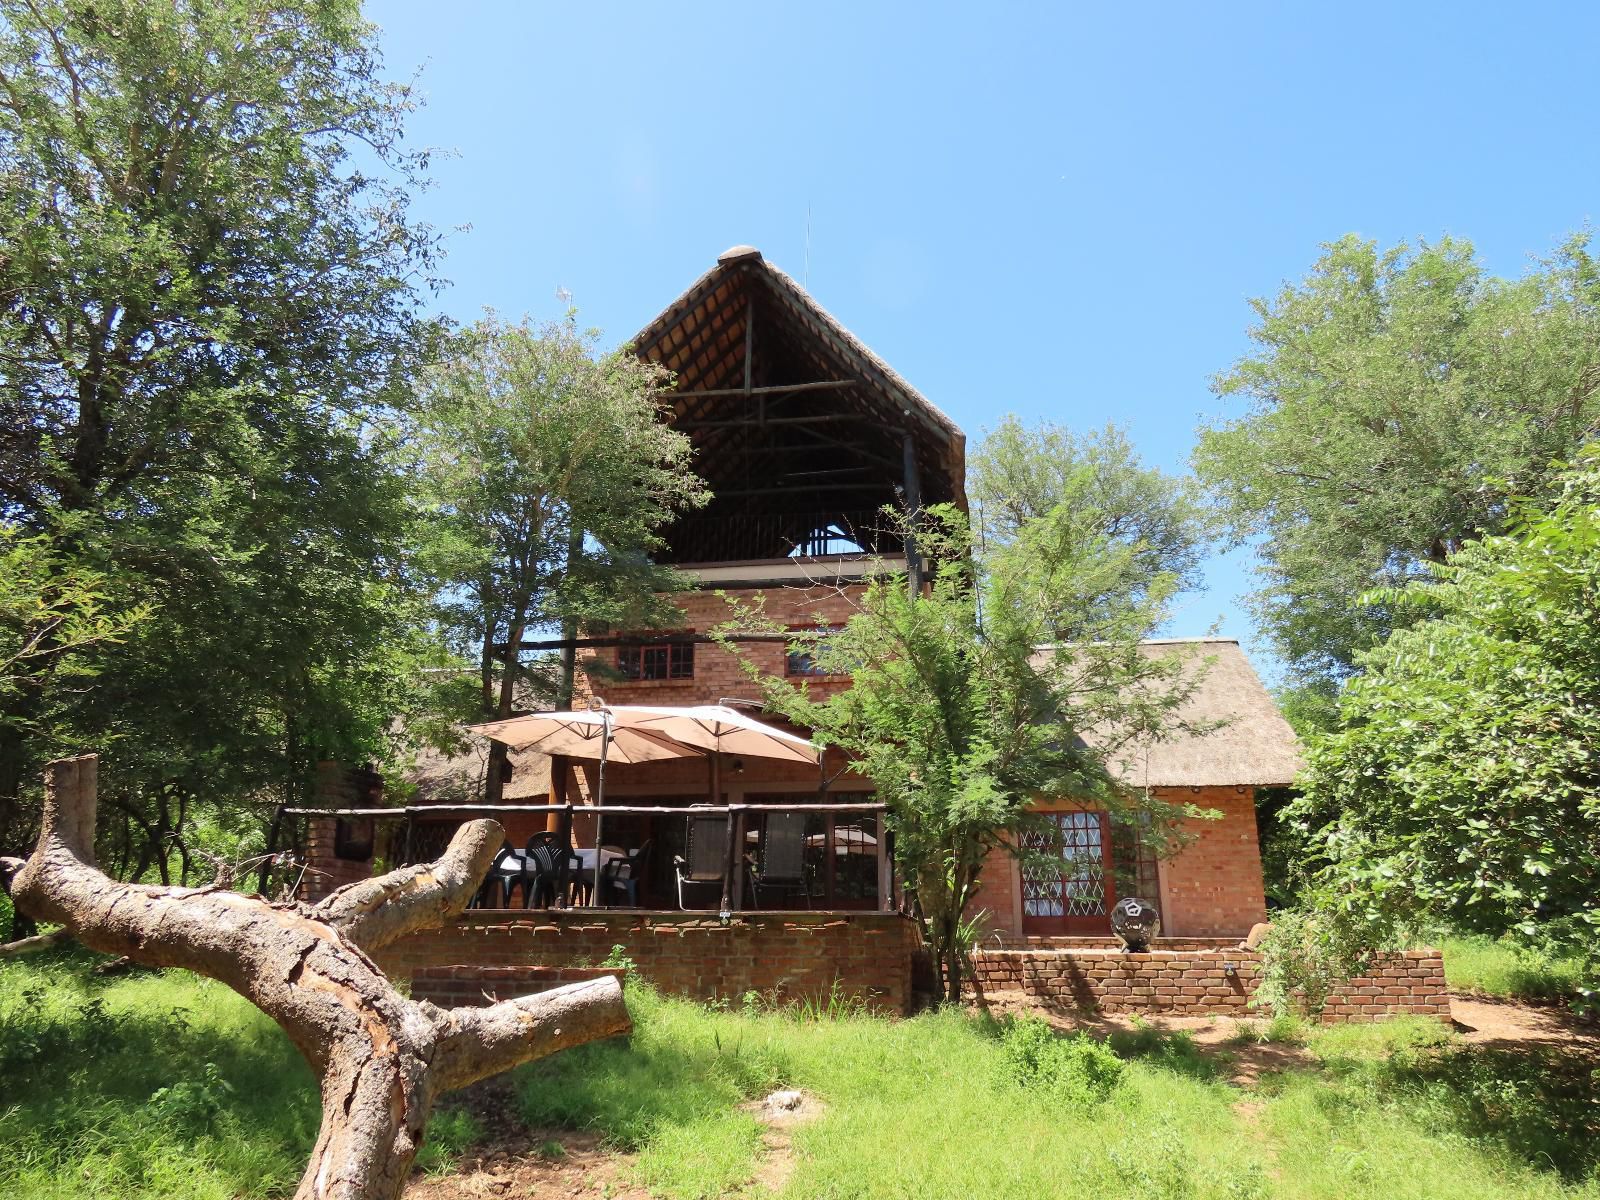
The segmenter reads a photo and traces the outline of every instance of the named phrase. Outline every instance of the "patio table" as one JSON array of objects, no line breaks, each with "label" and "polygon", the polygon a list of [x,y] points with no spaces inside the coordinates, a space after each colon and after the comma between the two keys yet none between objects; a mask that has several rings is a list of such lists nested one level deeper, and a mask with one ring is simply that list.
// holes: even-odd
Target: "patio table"
[{"label": "patio table", "polygon": [[589,889],[592,895],[595,884],[595,870],[597,853],[602,867],[617,859],[625,858],[626,854],[614,850],[602,848],[598,852],[594,847],[573,849],[572,853],[578,864],[578,868],[573,874],[573,882]]}]

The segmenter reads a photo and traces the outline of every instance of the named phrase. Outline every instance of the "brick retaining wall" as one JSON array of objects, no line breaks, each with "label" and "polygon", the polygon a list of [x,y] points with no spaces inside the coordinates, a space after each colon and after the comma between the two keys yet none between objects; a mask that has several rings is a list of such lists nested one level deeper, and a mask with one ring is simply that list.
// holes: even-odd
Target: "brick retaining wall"
[{"label": "brick retaining wall", "polygon": [[[1250,1015],[1248,1003],[1258,978],[1260,955],[1243,950],[1156,950],[1142,955],[1092,949],[982,950],[973,957],[978,977],[987,991],[1018,990],[1052,1004],[1104,1012],[1149,1012],[1173,1015]],[[1328,1004],[1323,1014],[1326,1021],[1371,1021],[1390,1015],[1415,1014],[1450,1018],[1450,1007],[1440,951],[1429,949],[1380,956],[1368,975],[1351,980]]]},{"label": "brick retaining wall", "polygon": [[379,952],[380,965],[394,978],[410,978],[414,990],[444,982],[445,976],[424,974],[431,969],[451,968],[450,980],[474,988],[540,981],[537,974],[499,976],[485,968],[550,968],[595,966],[620,945],[645,979],[667,992],[700,1000],[735,999],[752,990],[780,998],[815,997],[829,992],[835,984],[880,1012],[906,1013],[911,1001],[911,958],[919,942],[915,924],[900,915],[871,912],[849,913],[740,914],[724,926],[715,917],[655,912],[600,913],[592,911],[475,912],[441,929],[417,933]]}]

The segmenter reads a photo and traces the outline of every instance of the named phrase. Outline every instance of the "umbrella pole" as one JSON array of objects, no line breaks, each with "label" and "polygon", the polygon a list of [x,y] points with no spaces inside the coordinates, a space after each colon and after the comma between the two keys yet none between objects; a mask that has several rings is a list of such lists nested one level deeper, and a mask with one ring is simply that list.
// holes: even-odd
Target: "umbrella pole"
[{"label": "umbrella pole", "polygon": [[595,829],[594,866],[592,876],[592,903],[594,907],[605,907],[601,888],[602,824],[607,756],[612,731],[610,711],[601,709],[603,732],[597,775]]},{"label": "umbrella pole", "polygon": [[[726,840],[723,888],[720,903],[720,915],[724,920],[731,914],[738,849],[736,825],[733,813],[724,806],[726,822]],[[711,759],[712,805],[723,805],[721,774],[721,753],[713,749],[710,754]]]}]

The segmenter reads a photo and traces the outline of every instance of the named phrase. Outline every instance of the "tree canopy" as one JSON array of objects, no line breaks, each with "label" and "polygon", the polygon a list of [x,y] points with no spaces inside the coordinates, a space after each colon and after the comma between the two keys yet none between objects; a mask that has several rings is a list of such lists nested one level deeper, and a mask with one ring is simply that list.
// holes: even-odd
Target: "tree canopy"
[{"label": "tree canopy", "polygon": [[[0,841],[14,848],[29,835],[20,787],[43,757],[92,746],[104,752],[107,799],[145,819],[170,799],[237,797],[266,788],[293,799],[319,757],[380,758],[415,677],[422,612],[405,564],[412,525],[393,425],[434,329],[419,307],[438,255],[434,233],[408,216],[409,197],[428,158],[401,145],[410,92],[384,80],[373,33],[354,0],[0,0],[0,412],[0,524],[46,568],[11,575],[4,587],[34,586],[43,616],[15,634],[36,652],[11,663],[0,707]],[[61,599],[90,579],[98,620],[141,617],[107,659],[108,638],[62,642]]]},{"label": "tree canopy", "polygon": [[[678,586],[677,573],[651,563],[649,553],[660,545],[659,530],[679,511],[705,502],[705,488],[690,468],[691,442],[659,419],[666,374],[625,350],[596,354],[597,333],[580,330],[571,312],[564,320],[539,327],[487,317],[465,333],[458,352],[427,374],[423,391],[423,485],[436,528],[428,563],[440,591],[439,614],[451,644],[479,665],[483,715],[511,716],[518,697],[570,702],[572,655],[565,656],[565,678],[554,677],[549,660],[523,671],[524,654],[515,651],[501,670],[495,647],[518,647],[531,631],[575,633],[583,625],[641,629],[671,619],[677,611],[657,596]],[[504,748],[495,745],[486,787],[497,795]]]},{"label": "tree canopy", "polygon": [[1429,570],[1429,579],[1377,597],[1389,607],[1410,610],[1420,619],[1357,658],[1361,671],[1346,687],[1339,703],[1340,727],[1314,744],[1302,799],[1289,813],[1318,830],[1317,842],[1331,864],[1321,877],[1326,890],[1361,921],[1382,927],[1433,920],[1468,930],[1560,945],[1591,958],[1600,924],[1600,772],[1600,521],[1600,449],[1590,448],[1557,483],[1553,500],[1513,505],[1508,532],[1462,546]]},{"label": "tree canopy", "polygon": [[[1040,653],[1060,613],[1059,597],[1039,582],[1069,578],[1074,564],[1091,569],[1101,546],[1030,536],[1031,525],[1018,529],[1019,554],[978,575],[964,517],[942,505],[921,515],[916,526],[918,545],[934,566],[927,588],[914,595],[901,575],[871,579],[844,628],[798,632],[792,645],[826,674],[850,676],[852,687],[820,701],[805,687],[749,669],[772,709],[811,729],[822,744],[843,749],[889,807],[888,828],[895,839],[895,856],[952,1000],[958,999],[965,959],[976,931],[965,914],[980,887],[985,860],[992,851],[1020,854],[1018,831],[1027,824],[1029,805],[1042,794],[1100,802],[1120,817],[1142,820],[1154,845],[1170,835],[1175,818],[1191,811],[1118,785],[1106,764],[1134,739],[1167,735],[1179,728],[1173,712],[1191,692],[1195,679],[1174,656],[1149,657],[1137,645],[1165,616],[1165,596],[1145,596],[1103,614],[1083,642]],[[1024,557],[1051,561],[1017,570]],[[749,625],[754,614],[741,612],[735,623]],[[1096,730],[1093,746],[1081,735]]]},{"label": "tree canopy", "polygon": [[1386,603],[1356,604],[1362,593],[1430,577],[1427,571],[1473,540],[1504,529],[1513,495],[1547,495],[1556,464],[1600,431],[1600,276],[1584,235],[1573,238],[1518,281],[1488,276],[1468,243],[1450,239],[1381,251],[1352,235],[1329,245],[1305,279],[1253,304],[1255,350],[1214,381],[1218,395],[1248,401],[1244,414],[1203,431],[1194,462],[1240,539],[1259,538],[1262,580],[1255,613],[1299,683],[1318,686],[1326,697],[1357,666],[1358,656],[1411,615]]}]

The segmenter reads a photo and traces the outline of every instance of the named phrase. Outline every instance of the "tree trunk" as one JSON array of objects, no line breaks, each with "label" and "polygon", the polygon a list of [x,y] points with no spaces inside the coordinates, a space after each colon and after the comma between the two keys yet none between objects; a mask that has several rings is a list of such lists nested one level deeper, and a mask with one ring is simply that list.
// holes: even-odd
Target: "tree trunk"
[{"label": "tree trunk", "polygon": [[372,961],[371,953],[414,930],[435,927],[463,910],[504,839],[498,823],[484,819],[464,824],[440,859],[341,888],[316,905],[278,903],[213,887],[192,889],[119,883],[94,866],[96,756],[89,755],[48,765],[41,834],[30,858],[0,860],[16,905],[38,919],[60,922],[87,947],[155,966],[187,968],[225,983],[276,1020],[322,1079],[323,1124],[295,1200],[394,1200],[400,1195],[438,1094],[567,1047],[625,1032],[630,1026],[617,979],[605,978],[484,1007],[448,1011],[403,997]]},{"label": "tree trunk", "polygon": [[[508,630],[508,649],[498,693],[495,715],[498,720],[508,719],[514,712],[515,687],[520,658],[520,645],[526,629],[526,604],[519,604]],[[501,801],[509,760],[507,747],[499,741],[491,741],[487,762],[485,784],[485,804],[497,804]]]}]

